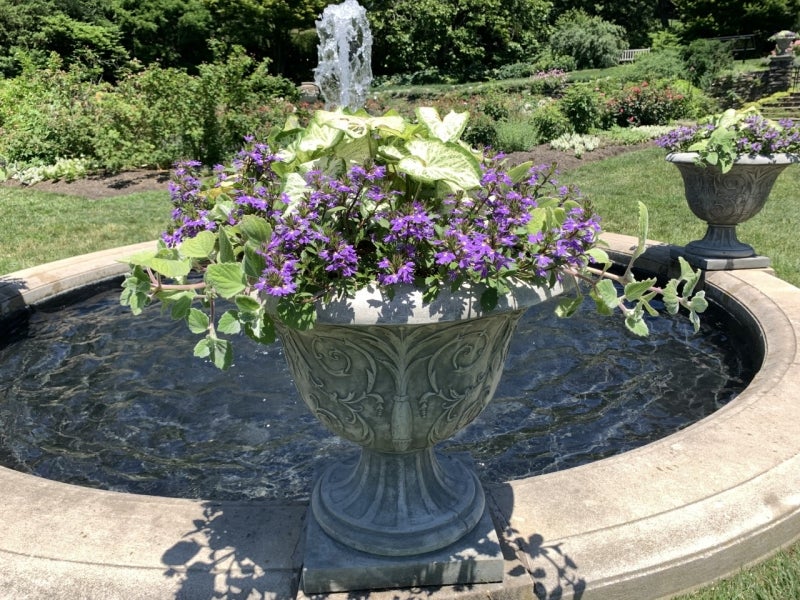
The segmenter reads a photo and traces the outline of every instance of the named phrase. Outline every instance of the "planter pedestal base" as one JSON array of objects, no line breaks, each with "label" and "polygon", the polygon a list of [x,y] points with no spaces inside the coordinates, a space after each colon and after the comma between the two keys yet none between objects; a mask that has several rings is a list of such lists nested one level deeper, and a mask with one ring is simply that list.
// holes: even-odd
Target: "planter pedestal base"
[{"label": "planter pedestal base", "polygon": [[[408,556],[383,556],[359,551],[333,539],[323,530],[310,509],[308,515],[301,583],[302,590],[306,595],[368,589],[400,588],[502,582],[504,574],[504,561],[499,540],[488,510],[484,509],[478,524],[466,535],[450,545],[439,550]],[[469,461],[469,456],[458,456],[462,460]]]},{"label": "planter pedestal base", "polygon": [[771,265],[770,258],[766,256],[756,255],[740,258],[719,258],[703,256],[694,254],[682,247],[674,247],[670,249],[670,255],[673,260],[677,260],[679,256],[683,257],[692,267],[710,271],[734,270],[743,269],[756,269],[767,268]]}]

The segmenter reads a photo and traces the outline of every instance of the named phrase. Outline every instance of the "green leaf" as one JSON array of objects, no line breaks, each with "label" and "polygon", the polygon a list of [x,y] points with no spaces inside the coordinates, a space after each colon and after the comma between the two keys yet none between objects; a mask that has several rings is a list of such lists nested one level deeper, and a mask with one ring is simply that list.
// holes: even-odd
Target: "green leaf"
[{"label": "green leaf", "polygon": [[193,292],[184,292],[175,295],[170,299],[171,303],[171,316],[173,320],[180,320],[188,317],[194,297]]},{"label": "green leaf", "polygon": [[630,301],[634,301],[638,300],[652,288],[658,281],[654,278],[643,280],[644,281],[636,281],[626,284],[624,288],[624,295],[626,300]]},{"label": "green leaf", "polygon": [[300,330],[306,330],[312,328],[316,318],[316,308],[314,302],[302,302],[283,300],[278,303],[277,309],[278,316],[283,323],[292,328]]},{"label": "green leaf", "polygon": [[634,313],[626,317],[625,322],[626,328],[637,336],[646,337],[649,333],[649,329],[643,318],[641,312]]},{"label": "green leaf", "polygon": [[220,318],[217,328],[220,332],[231,335],[235,335],[241,332],[241,324],[236,311],[226,311]]},{"label": "green leaf", "polygon": [[210,323],[208,315],[196,308],[191,308],[188,312],[186,319],[187,320],[187,324],[191,332],[197,334],[203,333],[207,331]]},{"label": "green leaf", "polygon": [[206,283],[215,289],[218,294],[224,298],[230,298],[242,292],[246,287],[246,280],[242,265],[239,263],[220,263],[209,265],[205,274],[205,279]]},{"label": "green leaf", "polygon": [[244,327],[245,334],[256,342],[263,344],[268,344],[274,342],[276,338],[275,332],[274,323],[268,315],[264,314],[262,318],[252,323],[246,323]]},{"label": "green leaf", "polygon": [[236,255],[227,232],[227,228],[223,227],[219,227],[219,252],[218,261],[224,263],[236,261]]},{"label": "green leaf", "polygon": [[707,309],[709,305],[707,300],[705,297],[705,291],[700,291],[691,298],[689,305],[691,311],[698,313],[703,313]]},{"label": "green leaf", "polygon": [[203,358],[210,357],[212,350],[212,342],[210,338],[204,338],[198,341],[194,348],[194,352],[193,353],[195,357]]},{"label": "green leaf", "polygon": [[688,297],[692,295],[696,286],[699,282],[702,276],[701,270],[693,270],[691,266],[683,257],[679,257],[680,273],[680,279],[685,282],[682,291],[684,297]]},{"label": "green leaf", "polygon": [[215,245],[217,236],[211,231],[202,231],[194,237],[186,239],[180,244],[179,249],[181,255],[186,257],[195,258],[207,258],[213,252]]},{"label": "green leaf", "polygon": [[679,297],[677,291],[678,281],[674,279],[671,279],[664,288],[662,294],[662,300],[668,313],[672,316],[678,312],[680,305]]},{"label": "green leaf", "polygon": [[232,363],[233,359],[232,345],[229,341],[220,339],[213,339],[212,355],[211,358],[215,366],[221,370],[227,370]]},{"label": "green leaf", "polygon": [[583,303],[584,298],[581,296],[574,297],[566,297],[559,300],[554,313],[560,318],[567,318],[572,316],[579,310]]},{"label": "green leaf", "polygon": [[309,159],[315,153],[333,147],[342,140],[344,133],[342,130],[328,125],[321,125],[315,117],[309,124],[297,142],[297,146],[298,150],[309,155]]},{"label": "green leaf", "polygon": [[210,358],[214,365],[218,368],[223,370],[229,368],[233,360],[232,347],[230,342],[209,336],[197,342],[194,348],[194,356],[201,358]]},{"label": "green leaf", "polygon": [[159,250],[157,248],[152,250],[144,250],[126,258],[124,261],[133,266],[139,266],[148,267],[151,260],[158,254]]},{"label": "green leaf", "polygon": [[530,210],[530,219],[526,225],[527,233],[534,234],[545,230],[548,216],[548,209],[543,207],[538,207]]},{"label": "green leaf", "polygon": [[608,279],[601,279],[591,291],[591,295],[595,301],[601,314],[608,315],[612,313],[619,305],[617,290],[612,281]]},{"label": "green leaf", "polygon": [[593,247],[588,250],[586,254],[597,264],[602,265],[605,267],[609,267],[612,263],[608,254],[602,249],[597,247]]},{"label": "green leaf", "polygon": [[258,253],[259,244],[248,241],[245,245],[244,250],[244,255],[242,263],[242,267],[246,276],[254,279],[259,278],[266,266],[266,262],[263,256]]},{"label": "green leaf", "polygon": [[191,270],[191,263],[190,259],[178,260],[167,259],[156,257],[150,261],[149,268],[164,276],[173,279],[179,279],[187,276]]},{"label": "green leaf", "polygon": [[[296,202],[303,198],[304,194],[308,192],[308,187],[303,177],[298,172],[289,172],[285,178],[282,190],[290,199],[291,201]],[[269,237],[265,240],[260,241],[269,241]]]},{"label": "green leaf", "polygon": [[250,296],[244,295],[240,295],[235,297],[235,302],[240,311],[249,312],[256,312],[261,308],[261,304],[254,298]]},{"label": "green leaf", "polygon": [[508,170],[508,175],[514,184],[518,184],[529,176],[530,169],[533,164],[533,161],[528,161],[517,165]]},{"label": "green leaf", "polygon": [[455,142],[459,140],[467,125],[469,118],[469,112],[457,113],[451,110],[442,120],[434,107],[418,107],[415,112],[419,121],[427,127],[431,134],[443,142]]},{"label": "green leaf", "polygon": [[179,258],[177,252],[173,250],[160,249],[140,252],[128,258],[127,261],[133,266],[148,268],[168,278],[176,279],[187,276],[191,269],[191,262],[188,258],[184,259]]},{"label": "green leaf", "polygon": [[272,235],[272,229],[269,223],[264,218],[253,215],[245,215],[240,224],[241,229],[248,239],[260,243],[268,243]]},{"label": "green leaf", "polygon": [[481,294],[480,301],[480,305],[484,311],[490,311],[497,307],[498,301],[498,292],[497,288],[493,287],[489,287]]}]

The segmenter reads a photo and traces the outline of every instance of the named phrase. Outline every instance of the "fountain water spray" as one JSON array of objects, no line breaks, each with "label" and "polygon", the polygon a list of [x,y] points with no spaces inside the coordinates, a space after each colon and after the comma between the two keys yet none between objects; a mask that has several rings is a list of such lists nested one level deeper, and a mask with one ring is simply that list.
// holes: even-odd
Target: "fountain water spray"
[{"label": "fountain water spray", "polygon": [[372,37],[366,15],[366,10],[355,0],[346,0],[342,4],[326,6],[320,20],[316,21],[316,27],[320,41],[318,48],[318,65],[314,72],[314,79],[322,94],[328,108],[348,106],[352,111],[364,106],[372,77],[371,62]]}]

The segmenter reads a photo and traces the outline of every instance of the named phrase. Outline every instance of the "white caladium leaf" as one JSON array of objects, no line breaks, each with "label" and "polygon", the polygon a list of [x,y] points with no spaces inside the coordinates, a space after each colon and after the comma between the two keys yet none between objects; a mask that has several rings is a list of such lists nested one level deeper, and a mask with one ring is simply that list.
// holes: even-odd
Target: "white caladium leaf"
[{"label": "white caladium leaf", "polygon": [[416,109],[416,114],[420,122],[425,124],[431,133],[440,140],[444,142],[456,142],[461,136],[466,127],[469,116],[468,112],[458,113],[451,111],[441,120],[437,110],[432,107],[420,107]]},{"label": "white caladium leaf", "polygon": [[411,155],[402,158],[398,163],[398,170],[407,174],[418,180],[429,183],[440,181],[445,181],[460,189],[468,190],[480,187],[480,170],[477,160],[466,151],[455,145],[446,144],[436,140],[411,140],[406,146]]}]

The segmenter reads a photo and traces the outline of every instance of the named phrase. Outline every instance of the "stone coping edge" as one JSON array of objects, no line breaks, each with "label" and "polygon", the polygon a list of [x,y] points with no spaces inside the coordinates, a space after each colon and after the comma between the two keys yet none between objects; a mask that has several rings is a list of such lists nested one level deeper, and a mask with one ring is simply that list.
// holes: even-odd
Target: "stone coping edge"
[{"label": "stone coping edge", "polygon": [[[486,493],[505,548],[506,578],[503,584],[370,592],[356,596],[380,599],[417,597],[523,599],[551,597],[612,600],[665,598],[705,584],[764,558],[800,537],[800,439],[795,430],[800,418],[798,352],[800,290],[773,276],[769,270],[707,272],[704,282],[708,295],[724,305],[754,337],[754,351],[764,358],[762,368],[741,395],[709,417],[673,435],[633,451],[581,467],[493,486]],[[8,596],[19,600],[49,597],[81,597],[89,600],[228,597],[303,598],[297,587],[303,552],[304,504],[263,502],[216,502],[152,497],[80,488],[0,468],[0,579]],[[149,242],[58,261],[0,277],[0,317],[98,281],[124,274],[126,265],[117,261],[154,244]],[[653,241],[640,263],[653,272],[668,271],[669,247]],[[624,257],[636,243],[634,237],[606,234],[613,256]],[[353,594],[328,594],[333,598],[353,598]]]}]

